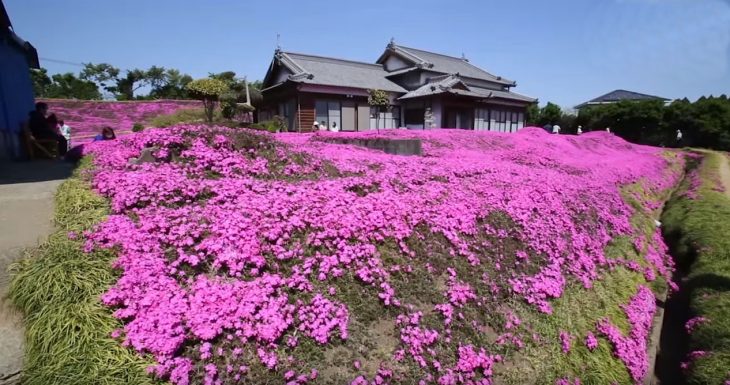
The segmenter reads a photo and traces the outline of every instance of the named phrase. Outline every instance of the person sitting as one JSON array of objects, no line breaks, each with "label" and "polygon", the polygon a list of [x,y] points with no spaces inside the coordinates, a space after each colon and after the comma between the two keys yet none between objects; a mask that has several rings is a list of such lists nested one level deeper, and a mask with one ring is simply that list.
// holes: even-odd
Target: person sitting
[{"label": "person sitting", "polygon": [[48,104],[41,102],[35,103],[35,109],[29,113],[28,129],[33,137],[40,140],[48,140],[48,139],[57,141],[58,145],[59,154],[64,155],[67,150],[67,143],[64,138],[55,131],[55,125],[51,122],[47,121],[46,116],[48,109]]},{"label": "person sitting", "polygon": [[49,139],[55,139],[58,144],[58,152],[60,156],[65,155],[68,150],[68,142],[64,136],[60,134],[58,126],[58,120],[56,114],[50,114],[45,120],[46,126],[46,130],[40,130],[38,126],[36,130],[39,134],[38,136],[33,130],[33,126],[31,123],[31,131],[34,137],[38,138]]},{"label": "person sitting", "polygon": [[112,140],[116,139],[115,133],[113,129],[108,126],[103,128],[101,133],[95,136],[93,140],[94,142],[99,141],[103,141]]}]

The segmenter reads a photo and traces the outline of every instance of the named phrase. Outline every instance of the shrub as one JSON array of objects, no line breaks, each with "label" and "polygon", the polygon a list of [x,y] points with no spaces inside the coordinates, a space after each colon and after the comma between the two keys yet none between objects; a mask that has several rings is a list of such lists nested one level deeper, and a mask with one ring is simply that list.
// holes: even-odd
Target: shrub
[{"label": "shrub", "polygon": [[258,130],[267,131],[272,133],[283,132],[288,131],[288,125],[286,119],[283,117],[276,115],[270,120],[262,122],[250,124],[250,128]]},{"label": "shrub", "polygon": [[136,124],[135,122],[132,128],[132,131],[135,132],[140,132],[144,130],[144,125],[138,122]]},{"label": "shrub", "polygon": [[[206,119],[205,112],[201,109],[183,109],[167,115],[160,115],[150,120],[150,125],[154,127],[169,127],[178,124],[200,122]],[[214,121],[216,118],[214,113],[214,115]]]},{"label": "shrub", "polygon": [[227,84],[221,80],[209,78],[204,78],[191,81],[186,87],[192,96],[202,101],[204,106],[205,115],[208,122],[213,122],[213,112],[218,101],[223,94],[227,92],[229,88]]}]

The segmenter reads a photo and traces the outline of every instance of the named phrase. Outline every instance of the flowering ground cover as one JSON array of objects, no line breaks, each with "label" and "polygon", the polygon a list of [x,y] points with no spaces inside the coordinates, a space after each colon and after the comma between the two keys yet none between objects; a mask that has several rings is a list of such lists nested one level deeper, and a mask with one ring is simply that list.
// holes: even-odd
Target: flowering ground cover
[{"label": "flowering ground cover", "polygon": [[87,142],[100,132],[104,126],[109,126],[116,130],[117,135],[125,135],[131,132],[132,126],[136,123],[144,124],[156,116],[171,114],[182,109],[200,108],[200,102],[192,100],[166,100],[144,101],[97,101],[53,99],[39,99],[49,105],[49,113],[54,113],[72,127],[72,141],[73,145]]},{"label": "flowering ground cover", "polygon": [[[549,135],[532,127],[515,134],[483,133],[449,130],[343,134],[357,137],[416,138],[423,140],[423,156],[402,157],[327,141],[343,133],[277,134],[193,125],[149,130],[116,141],[95,143],[86,148],[94,164],[80,176],[109,203],[109,214],[94,225],[68,226],[70,241],[82,246],[89,257],[113,255],[117,278],[96,295],[119,321],[103,340],[112,339],[154,362],[148,374],[175,384],[281,383],[368,384],[481,384],[504,383],[574,384],[640,383],[649,372],[647,345],[658,294],[666,291],[674,268],[653,217],[682,174],[682,157],[654,148],[634,145],[599,131],[578,137]],[[25,309],[35,302],[22,296],[24,268],[15,283],[13,299]],[[128,162],[146,147],[155,147],[155,162],[135,165]]]}]

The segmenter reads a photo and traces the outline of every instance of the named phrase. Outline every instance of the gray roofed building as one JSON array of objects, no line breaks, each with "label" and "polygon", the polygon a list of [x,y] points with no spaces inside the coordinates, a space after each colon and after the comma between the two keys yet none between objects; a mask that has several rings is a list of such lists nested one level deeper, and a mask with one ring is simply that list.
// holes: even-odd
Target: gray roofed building
[{"label": "gray roofed building", "polygon": [[616,103],[622,101],[644,101],[653,100],[668,101],[669,99],[657,96],[624,90],[618,89],[620,90],[615,90],[574,107],[578,109],[594,105],[598,105]]},{"label": "gray roofed building", "polygon": [[288,52],[279,52],[280,60],[295,72],[289,79],[303,83],[371,89],[378,89],[395,92],[407,92],[404,88],[386,78],[387,73],[381,65],[354,61]]},{"label": "gray roofed building", "polygon": [[[510,91],[516,82],[492,74],[473,65],[468,60],[398,45],[391,41],[376,63],[370,63],[276,50],[263,83],[263,105],[259,110],[259,120],[266,120],[278,115],[285,118],[289,128],[298,131],[309,130],[316,121],[319,127],[348,131],[402,127],[422,129],[440,127],[512,132],[524,126],[525,108],[538,100]],[[391,105],[383,109],[372,107],[367,103],[370,90],[386,91]]]}]

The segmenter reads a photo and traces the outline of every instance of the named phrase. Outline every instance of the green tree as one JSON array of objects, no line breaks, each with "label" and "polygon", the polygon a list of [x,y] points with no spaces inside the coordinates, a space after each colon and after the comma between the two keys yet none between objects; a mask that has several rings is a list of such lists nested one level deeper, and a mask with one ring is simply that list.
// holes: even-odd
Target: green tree
[{"label": "green tree", "polygon": [[185,86],[193,80],[191,76],[186,74],[182,74],[178,69],[167,69],[165,71],[163,81],[158,83],[154,81],[151,87],[149,98],[154,99],[186,99],[189,97]]},{"label": "green tree", "polygon": [[546,106],[541,109],[540,110],[538,123],[541,126],[548,124],[555,125],[553,124],[558,124],[561,120],[563,113],[560,107],[556,104],[548,102]]},{"label": "green tree", "polygon": [[102,96],[97,86],[94,82],[77,78],[73,73],[66,73],[64,74],[55,74],[51,77],[53,83],[49,85],[45,96],[51,98],[76,99],[90,100],[101,99]]},{"label": "green tree", "polygon": [[50,79],[45,68],[37,69],[31,69],[30,73],[34,94],[36,98],[45,97],[47,93],[49,87],[52,83],[51,77]]},{"label": "green tree", "polygon": [[390,102],[388,95],[385,91],[377,89],[368,90],[368,103],[371,107],[375,107],[377,111],[376,116],[376,125],[379,131],[379,121],[380,113],[382,112],[389,106]]},{"label": "green tree", "polygon": [[526,120],[526,125],[531,126],[533,126],[539,124],[540,112],[540,110],[536,102],[528,106],[526,111],[525,122]]},{"label": "green tree", "polygon": [[229,89],[228,85],[223,81],[211,78],[196,79],[187,84],[186,88],[193,97],[202,101],[204,106],[207,121],[212,123],[213,117],[213,113],[216,105],[221,96],[226,93]]},{"label": "green tree", "polygon": [[113,94],[116,94],[118,90],[117,86],[120,70],[108,63],[93,64],[91,63],[85,63],[84,68],[79,74],[80,79],[91,81],[98,85],[103,90]]}]

